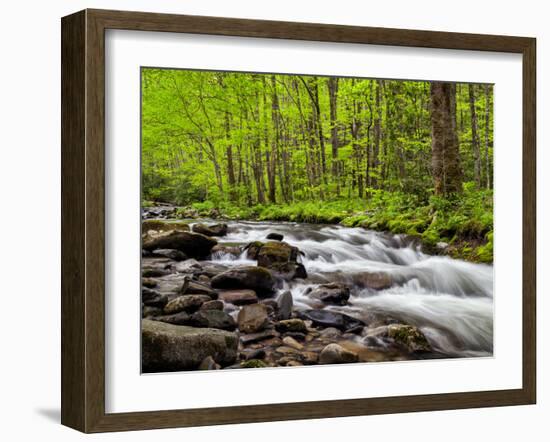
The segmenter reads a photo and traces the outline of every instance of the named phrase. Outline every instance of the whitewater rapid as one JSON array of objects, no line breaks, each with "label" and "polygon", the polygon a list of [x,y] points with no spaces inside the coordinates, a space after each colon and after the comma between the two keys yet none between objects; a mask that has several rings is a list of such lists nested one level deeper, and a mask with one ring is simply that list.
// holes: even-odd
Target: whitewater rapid
[{"label": "whitewater rapid", "polygon": [[[335,280],[345,282],[353,288],[349,305],[323,307],[363,319],[368,323],[378,315],[392,318],[419,327],[430,342],[434,350],[443,356],[456,357],[491,356],[493,351],[493,265],[476,264],[441,256],[430,256],[422,252],[418,244],[402,235],[394,235],[335,225],[315,225],[295,223],[244,222],[229,222],[228,236],[219,239],[220,244],[242,246],[254,241],[265,241],[268,233],[279,233],[284,235],[284,241],[299,248],[302,253],[301,260],[308,272],[308,279],[288,282],[281,288],[291,290],[296,307],[309,308],[313,301],[304,293],[308,287]],[[389,273],[392,281],[391,287],[384,290],[365,289],[356,283],[358,277],[365,272]],[[217,254],[212,261],[230,266],[255,265],[256,261],[248,260],[244,252],[239,258],[229,254]]]}]

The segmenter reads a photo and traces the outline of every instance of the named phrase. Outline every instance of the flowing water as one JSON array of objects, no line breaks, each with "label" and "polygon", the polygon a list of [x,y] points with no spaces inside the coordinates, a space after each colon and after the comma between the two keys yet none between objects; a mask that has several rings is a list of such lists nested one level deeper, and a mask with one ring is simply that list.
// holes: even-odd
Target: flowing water
[{"label": "flowing water", "polygon": [[[235,245],[244,245],[252,241],[264,241],[268,233],[275,232],[284,235],[284,241],[299,248],[302,253],[301,260],[308,272],[308,278],[304,280],[299,279],[285,283],[281,290],[291,290],[296,308],[319,308],[318,301],[310,298],[304,293],[308,287],[327,282],[336,281],[345,282],[353,288],[348,306],[323,306],[363,320],[370,324],[376,324],[375,318],[390,318],[416,326],[425,334],[435,352],[443,356],[456,357],[491,356],[493,349],[493,266],[483,264],[475,264],[440,256],[432,256],[422,253],[418,245],[401,235],[392,235],[356,228],[350,228],[334,225],[316,225],[293,223],[247,222],[229,222],[229,234],[219,240],[220,244]],[[392,282],[391,287],[381,290],[362,288],[361,277],[366,272],[388,273]],[[247,260],[244,253],[239,257],[227,254],[218,254],[212,260],[230,266],[256,265],[255,261]]]}]

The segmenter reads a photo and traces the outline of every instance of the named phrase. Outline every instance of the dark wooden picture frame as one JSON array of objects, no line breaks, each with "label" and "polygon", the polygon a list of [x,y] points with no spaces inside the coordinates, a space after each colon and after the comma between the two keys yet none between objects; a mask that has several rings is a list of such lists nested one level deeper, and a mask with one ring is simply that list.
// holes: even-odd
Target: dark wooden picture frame
[{"label": "dark wooden picture frame", "polygon": [[[536,42],[533,38],[346,26],[99,10],[84,10],[62,19],[62,402],[61,420],[63,424],[84,432],[98,432],[299,419],[529,404],[536,402],[536,73]],[[292,403],[108,414],[105,410],[105,270],[105,29],[134,30],[350,43],[514,53],[522,54],[523,72],[523,316],[523,385],[520,389]]]}]

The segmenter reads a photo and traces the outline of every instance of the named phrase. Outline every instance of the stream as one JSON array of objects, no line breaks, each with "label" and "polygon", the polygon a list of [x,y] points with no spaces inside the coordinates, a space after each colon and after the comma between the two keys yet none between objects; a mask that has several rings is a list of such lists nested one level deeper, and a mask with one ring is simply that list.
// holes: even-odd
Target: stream
[{"label": "stream", "polygon": [[[476,264],[441,256],[431,256],[421,252],[419,246],[402,235],[394,235],[335,225],[314,225],[301,223],[228,221],[228,235],[218,239],[220,244],[231,246],[244,246],[253,241],[263,241],[270,232],[284,235],[284,241],[299,248],[302,253],[300,259],[307,270],[308,278],[284,282],[279,291],[290,290],[296,309],[320,308],[318,301],[308,296],[307,289],[322,283],[338,281],[347,283],[351,288],[351,296],[347,306],[328,305],[320,307],[363,319],[374,331],[378,318],[390,318],[416,326],[424,333],[435,353],[442,357],[470,357],[491,356],[493,351],[493,265]],[[391,284],[379,290],[364,287],[360,280],[365,272],[377,272],[387,274],[391,277]],[[256,265],[256,261],[246,259],[246,252],[239,256],[218,252],[212,258],[212,262],[229,266]]]}]

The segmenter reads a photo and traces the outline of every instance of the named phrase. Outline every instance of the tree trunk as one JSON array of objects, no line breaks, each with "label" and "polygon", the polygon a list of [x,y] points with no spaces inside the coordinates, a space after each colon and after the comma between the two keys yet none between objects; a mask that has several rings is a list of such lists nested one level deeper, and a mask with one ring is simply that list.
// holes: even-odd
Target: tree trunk
[{"label": "tree trunk", "polygon": [[432,170],[434,182],[435,195],[447,195],[460,192],[462,187],[462,172],[460,162],[458,139],[456,128],[456,106],[455,97],[456,91],[454,85],[450,83],[438,82],[432,82],[430,91],[431,99],[432,153]]},{"label": "tree trunk", "polygon": [[337,119],[338,89],[338,83],[339,81],[337,77],[329,77],[328,82],[330,113],[331,141],[332,149],[332,155],[331,170],[333,178],[336,182],[337,187],[336,191],[338,196],[340,193],[340,189],[338,159],[338,151],[339,147]]},{"label": "tree trunk", "polygon": [[480,172],[481,174],[480,155],[480,142],[478,134],[478,127],[476,111],[475,100],[475,90],[473,84],[468,84],[469,96],[469,100],[471,119],[471,123],[472,147],[474,159],[474,177],[477,189],[481,188],[481,179]]},{"label": "tree trunk", "polygon": [[489,86],[487,83],[485,86],[485,179],[486,177],[485,184],[487,189],[490,189],[492,186],[490,169],[489,152],[489,144],[490,122],[490,103]]}]

